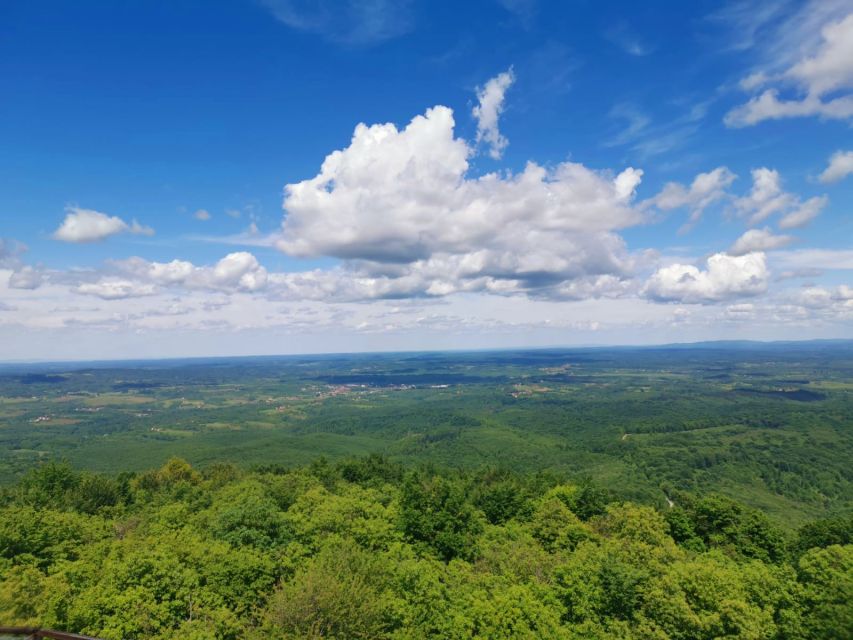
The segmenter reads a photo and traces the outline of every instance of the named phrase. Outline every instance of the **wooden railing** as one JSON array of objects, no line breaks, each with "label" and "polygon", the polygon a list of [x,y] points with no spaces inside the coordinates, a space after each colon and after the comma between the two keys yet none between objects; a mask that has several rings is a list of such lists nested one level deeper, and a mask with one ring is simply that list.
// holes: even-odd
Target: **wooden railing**
[{"label": "wooden railing", "polygon": [[38,628],[34,627],[4,627],[0,626],[0,637],[5,636],[25,636],[32,639],[73,640],[98,640],[97,638],[76,634]]}]

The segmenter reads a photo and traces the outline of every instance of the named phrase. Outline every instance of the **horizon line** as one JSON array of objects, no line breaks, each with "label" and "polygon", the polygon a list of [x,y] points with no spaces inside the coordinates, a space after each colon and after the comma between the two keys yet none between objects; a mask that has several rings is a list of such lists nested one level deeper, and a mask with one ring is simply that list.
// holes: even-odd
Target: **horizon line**
[{"label": "horizon line", "polygon": [[477,353],[526,351],[628,349],[681,348],[698,347],[702,345],[761,345],[765,346],[800,345],[823,343],[853,343],[853,338],[816,338],[800,340],[771,340],[733,339],[705,340],[689,342],[673,342],[634,344],[615,343],[609,344],[560,345],[469,348],[387,350],[383,351],[350,351],[304,352],[261,354],[245,354],[135,358],[127,358],[46,360],[0,360],[0,367],[8,367],[26,365],[69,365],[82,364],[166,362],[216,360],[236,360],[241,359],[319,357],[410,354]]}]

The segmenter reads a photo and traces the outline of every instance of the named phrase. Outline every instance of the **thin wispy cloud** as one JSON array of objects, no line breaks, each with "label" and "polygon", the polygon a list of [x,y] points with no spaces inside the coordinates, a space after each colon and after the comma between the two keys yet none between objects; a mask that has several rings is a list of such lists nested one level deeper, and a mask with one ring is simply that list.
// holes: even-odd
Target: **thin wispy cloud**
[{"label": "thin wispy cloud", "polygon": [[607,29],[604,33],[604,37],[609,41],[617,46],[628,55],[639,57],[647,56],[653,52],[654,48],[650,45],[644,42],[636,32],[626,23],[622,22],[615,25]]},{"label": "thin wispy cloud", "polygon": [[240,233],[224,235],[210,235],[190,234],[184,237],[187,241],[211,244],[218,244],[238,246],[261,247],[274,248],[280,239],[280,234],[260,234],[256,228],[253,232],[251,228]]},{"label": "thin wispy cloud", "polygon": [[706,17],[707,21],[718,24],[728,31],[727,37],[724,42],[724,48],[733,51],[744,51],[754,48],[758,43],[763,41],[765,32],[776,27],[777,21],[787,14],[793,4],[792,0],[769,0],[759,3],[748,0],[734,0],[724,4]]},{"label": "thin wispy cloud", "polygon": [[625,125],[623,129],[602,143],[605,147],[621,146],[635,141],[645,132],[652,121],[650,117],[638,109],[635,105],[628,103],[619,103],[613,106],[609,114],[610,118],[623,122]]},{"label": "thin wispy cloud", "polygon": [[373,0],[366,2],[355,0],[257,0],[264,6],[281,22],[294,29],[316,34],[331,42],[339,44],[357,46],[371,46],[406,34],[414,27],[413,4],[412,0]]},{"label": "thin wispy cloud", "polygon": [[803,248],[778,252],[776,260],[783,268],[796,269],[809,269],[826,271],[833,270],[853,270],[853,249],[837,249]]},{"label": "thin wispy cloud", "polygon": [[539,9],[539,0],[496,0],[500,5],[509,12],[515,15],[520,21],[525,28],[531,28],[537,16]]},{"label": "thin wispy cloud", "polygon": [[631,102],[619,102],[613,106],[608,114],[609,118],[624,125],[616,133],[606,137],[602,143],[604,147],[614,147],[625,146],[635,154],[637,159],[643,161],[675,151],[684,147],[701,131],[701,123],[705,119],[713,98],[692,102],[685,99],[674,101],[672,106],[673,114],[655,121],[650,112]]}]

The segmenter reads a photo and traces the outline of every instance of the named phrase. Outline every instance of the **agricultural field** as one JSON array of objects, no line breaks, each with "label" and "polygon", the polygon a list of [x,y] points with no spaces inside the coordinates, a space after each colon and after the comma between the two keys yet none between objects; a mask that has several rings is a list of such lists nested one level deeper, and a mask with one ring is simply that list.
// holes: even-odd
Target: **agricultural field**
[{"label": "agricultural field", "polygon": [[524,473],[552,473],[570,480],[590,480],[616,498],[664,507],[680,492],[724,494],[761,510],[788,527],[848,510],[853,502],[853,342],[784,343],[716,343],[666,347],[303,356],[67,364],[3,365],[0,371],[0,484],[10,485],[39,462],[64,459],[76,468],[112,474],[156,468],[175,455],[202,469],[216,462],[230,462],[246,469],[288,468],[326,458],[333,461],[376,453],[405,466],[468,470],[491,468]]}]

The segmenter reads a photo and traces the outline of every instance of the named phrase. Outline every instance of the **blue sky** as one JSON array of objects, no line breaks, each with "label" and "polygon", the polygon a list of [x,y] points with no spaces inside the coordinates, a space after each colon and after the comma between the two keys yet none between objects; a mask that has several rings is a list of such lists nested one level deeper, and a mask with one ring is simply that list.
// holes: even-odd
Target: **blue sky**
[{"label": "blue sky", "polygon": [[0,359],[119,357],[581,344],[647,343],[724,338],[774,339],[853,336],[853,9],[848,2],[550,2],[531,0],[448,2],[225,0],[214,2],[76,2],[4,3],[0,8],[0,70],[5,86],[0,108]]}]

